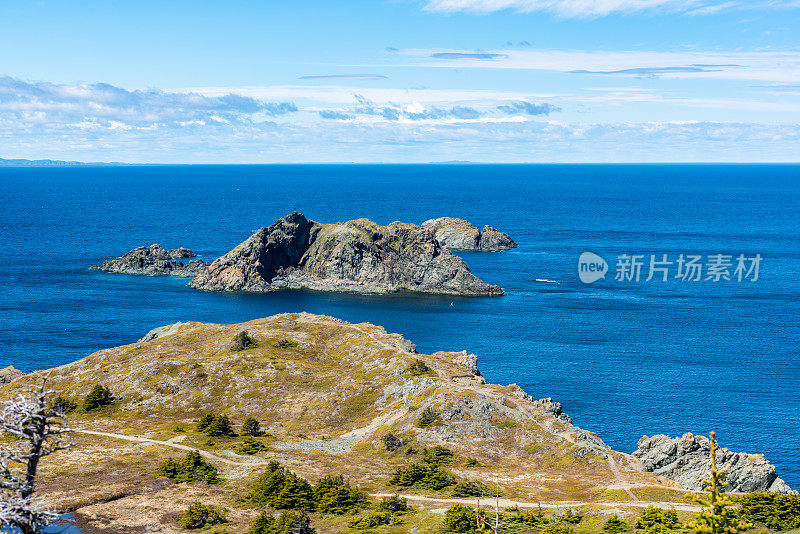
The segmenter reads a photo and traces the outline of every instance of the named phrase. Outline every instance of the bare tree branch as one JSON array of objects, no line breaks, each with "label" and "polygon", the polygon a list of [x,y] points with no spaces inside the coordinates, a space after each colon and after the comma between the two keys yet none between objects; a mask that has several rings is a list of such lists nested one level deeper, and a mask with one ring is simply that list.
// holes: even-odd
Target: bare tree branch
[{"label": "bare tree branch", "polygon": [[46,509],[41,500],[34,496],[35,484],[39,462],[43,457],[72,447],[75,443],[62,441],[62,436],[73,432],[64,421],[65,415],[62,410],[53,407],[50,398],[54,392],[46,388],[47,378],[43,377],[40,387],[31,389],[24,394],[5,402],[0,413],[0,433],[8,433],[21,439],[16,448],[0,450],[0,523],[23,534],[38,534],[41,528],[56,519],[59,514]]}]

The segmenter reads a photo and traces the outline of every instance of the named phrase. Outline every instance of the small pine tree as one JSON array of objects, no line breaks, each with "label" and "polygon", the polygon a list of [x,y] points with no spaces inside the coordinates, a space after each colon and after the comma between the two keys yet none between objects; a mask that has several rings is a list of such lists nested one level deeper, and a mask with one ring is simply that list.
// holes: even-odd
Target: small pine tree
[{"label": "small pine tree", "polygon": [[245,350],[257,347],[258,343],[254,338],[249,335],[247,331],[241,331],[234,337],[233,342],[230,348],[231,351],[236,352]]},{"label": "small pine tree", "polygon": [[471,534],[477,531],[477,516],[475,511],[470,508],[460,504],[455,504],[445,511],[445,517],[442,525],[444,532],[459,534]]},{"label": "small pine tree", "polygon": [[261,430],[260,423],[255,418],[249,417],[243,422],[242,433],[244,436],[258,437],[263,435],[263,431]]},{"label": "small pine tree", "polygon": [[415,377],[430,374],[434,374],[432,370],[422,359],[416,359],[406,367],[406,371]]},{"label": "small pine tree", "polygon": [[274,527],[276,520],[274,516],[265,511],[260,513],[253,522],[247,534],[274,534]]},{"label": "small pine tree", "polygon": [[630,530],[629,524],[620,518],[615,514],[610,517],[603,525],[602,529],[604,533],[609,534],[619,534],[626,531]]},{"label": "small pine tree", "polygon": [[157,471],[158,475],[173,479],[177,482],[205,482],[208,484],[216,484],[221,482],[216,468],[202,458],[198,451],[190,451],[184,460],[179,463],[171,458],[169,458],[160,465]]},{"label": "small pine tree", "polygon": [[310,527],[310,518],[305,512],[291,511],[282,514],[276,521],[271,533],[280,534],[316,534],[316,530]]},{"label": "small pine tree", "polygon": [[207,413],[202,416],[198,422],[197,427],[198,432],[205,432],[213,422],[216,415],[212,413]]},{"label": "small pine tree", "polygon": [[409,510],[408,501],[406,498],[402,498],[397,495],[384,498],[377,504],[380,511],[395,513],[396,512],[405,512]]},{"label": "small pine tree", "polygon": [[404,440],[400,438],[391,432],[385,434],[381,439],[384,444],[386,451],[392,452],[399,449],[405,445]]},{"label": "small pine tree", "polygon": [[203,505],[198,502],[193,502],[180,518],[180,523],[183,528],[188,530],[195,529],[201,529],[210,526],[226,523],[227,520],[223,511],[219,511],[212,507]]},{"label": "small pine tree", "polygon": [[417,428],[426,428],[432,425],[440,420],[440,415],[434,408],[430,407],[426,407],[421,414],[417,421]]},{"label": "small pine tree", "polygon": [[109,388],[100,384],[96,384],[84,399],[82,405],[83,411],[87,412],[111,405],[115,400]]},{"label": "small pine tree", "polygon": [[54,399],[52,406],[53,410],[63,414],[68,414],[74,412],[78,409],[78,405],[71,400],[62,396],[59,396]]},{"label": "small pine tree", "polygon": [[710,494],[708,499],[693,495],[690,496],[693,500],[705,508],[688,525],[689,531],[696,534],[737,534],[754,526],[744,522],[737,517],[736,512],[732,507],[733,503],[729,498],[723,495],[723,487],[728,484],[725,482],[726,474],[718,471],[716,467],[716,449],[715,432],[711,431],[710,436],[710,444],[711,464],[710,479],[703,482]]}]

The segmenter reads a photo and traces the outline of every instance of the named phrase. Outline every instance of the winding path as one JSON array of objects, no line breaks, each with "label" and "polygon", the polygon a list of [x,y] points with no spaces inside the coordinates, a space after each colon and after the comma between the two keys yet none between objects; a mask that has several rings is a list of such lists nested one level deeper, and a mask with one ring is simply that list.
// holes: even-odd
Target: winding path
[{"label": "winding path", "polygon": [[[242,456],[229,453],[234,458],[228,458],[200,449],[172,441],[157,440],[144,437],[82,429],[74,429],[76,433],[123,440],[138,443],[149,443],[186,451],[198,451],[204,458],[237,467],[250,467],[267,464],[269,460],[263,458],[251,456]],[[626,506],[644,507],[652,505],[661,507],[687,511],[700,511],[700,507],[696,505],[666,502],[647,502],[641,501],[627,488],[627,493],[632,497],[633,501],[575,501],[553,502],[533,502],[517,501],[501,497],[497,502],[504,508],[516,506],[522,508],[564,508],[588,505],[600,505],[614,508]],[[411,494],[398,495],[411,501],[433,503],[438,503],[446,505],[454,504],[477,505],[479,499],[435,497]],[[609,458],[616,477],[621,478],[615,462]],[[370,495],[377,498],[387,497],[394,493],[376,493]],[[490,502],[486,498],[483,502]]]}]

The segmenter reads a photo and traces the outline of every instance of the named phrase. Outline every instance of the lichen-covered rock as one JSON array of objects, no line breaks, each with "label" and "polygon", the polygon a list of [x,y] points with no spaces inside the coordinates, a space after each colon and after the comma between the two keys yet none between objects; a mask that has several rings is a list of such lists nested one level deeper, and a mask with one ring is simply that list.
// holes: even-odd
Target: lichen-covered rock
[{"label": "lichen-covered rock", "polygon": [[168,251],[158,244],[154,244],[149,247],[139,247],[128,252],[119,258],[104,261],[99,265],[90,268],[115,273],[154,276],[169,275],[183,277],[194,277],[205,263],[201,260],[195,260],[185,263],[178,260],[197,256],[193,251],[184,248],[172,249]]},{"label": "lichen-covered rock", "polygon": [[439,244],[452,249],[467,250],[500,251],[511,249],[518,246],[507,234],[500,232],[491,226],[485,225],[481,231],[469,222],[465,220],[451,217],[442,217],[423,222],[422,227],[430,231]]},{"label": "lichen-covered rock", "polygon": [[[681,437],[671,438],[665,435],[645,436],[639,440],[638,448],[632,455],[640,459],[645,471],[654,472],[679,483],[687,490],[703,490],[703,481],[708,478],[711,466],[709,439],[704,436],[696,436],[687,432]],[[775,467],[762,456],[733,452],[725,448],[718,448],[716,454],[717,468],[727,473],[727,490],[736,492],[771,491],[783,493],[792,493],[791,489],[777,476]]]},{"label": "lichen-covered rock", "polygon": [[473,275],[464,261],[439,245],[428,231],[417,225],[395,222],[382,227],[364,218],[335,224],[322,224],[308,219],[300,213],[292,213],[268,227],[264,227],[231,251],[202,269],[190,283],[191,287],[206,290],[270,291],[285,288],[303,288],[326,291],[348,291],[364,293],[381,293],[399,291],[472,295],[503,295],[499,287],[486,284]]}]

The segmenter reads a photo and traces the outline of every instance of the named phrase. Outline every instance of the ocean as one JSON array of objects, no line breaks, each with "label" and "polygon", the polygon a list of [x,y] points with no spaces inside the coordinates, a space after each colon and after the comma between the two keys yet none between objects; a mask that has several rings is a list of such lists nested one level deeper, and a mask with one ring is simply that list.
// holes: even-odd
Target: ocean
[{"label": "ocean", "polygon": [[[479,356],[479,365],[488,382],[516,383],[535,398],[554,397],[578,426],[594,431],[614,449],[631,452],[642,435],[716,432],[723,447],[765,455],[789,484],[800,490],[800,268],[800,165],[409,165],[99,166],[52,168],[0,168],[0,363],[31,371],[67,363],[104,348],[134,342],[153,327],[180,321],[233,323],[285,312],[303,311],[378,324],[415,342],[421,352],[464,349]],[[211,293],[188,289],[187,279],[138,277],[91,271],[88,267],[142,245],[191,248],[209,262],[263,227],[294,210],[323,223],[366,217],[384,225],[395,220],[419,223],[430,218],[452,215],[508,232],[521,246],[503,253],[459,252],[480,279],[505,288],[506,297],[486,298],[419,295],[354,295],[296,291],[267,294]],[[675,262],[680,255],[731,255],[730,279],[687,281],[675,278],[646,280],[651,255]],[[582,252],[593,252],[608,261],[609,274],[590,285],[578,279],[578,259]],[[642,255],[641,280],[614,280],[620,255]],[[734,270],[737,256],[761,257],[758,280],[737,280]]]}]

